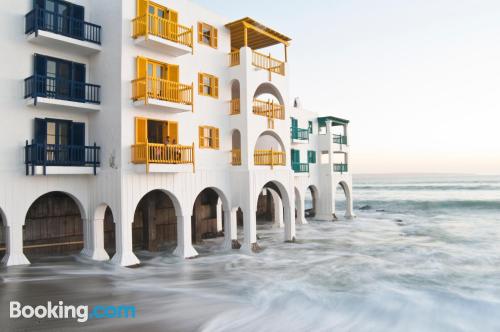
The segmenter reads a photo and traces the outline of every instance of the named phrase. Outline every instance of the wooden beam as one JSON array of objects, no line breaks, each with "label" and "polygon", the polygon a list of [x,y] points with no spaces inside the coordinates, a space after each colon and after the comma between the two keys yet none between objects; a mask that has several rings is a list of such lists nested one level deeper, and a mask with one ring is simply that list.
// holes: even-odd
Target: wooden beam
[{"label": "wooden beam", "polygon": [[286,41],[266,31],[248,23],[244,22],[243,21],[243,25],[248,29],[251,29],[272,39],[278,42],[288,46],[289,44],[290,43]]}]

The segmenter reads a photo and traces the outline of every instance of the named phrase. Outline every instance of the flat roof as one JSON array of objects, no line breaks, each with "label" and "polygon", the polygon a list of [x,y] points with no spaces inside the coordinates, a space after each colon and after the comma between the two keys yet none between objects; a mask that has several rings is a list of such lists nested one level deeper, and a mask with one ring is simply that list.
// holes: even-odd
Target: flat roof
[{"label": "flat roof", "polygon": [[318,117],[318,122],[319,126],[326,126],[326,121],[328,120],[332,121],[332,126],[340,125],[344,125],[349,123],[349,120],[344,119],[332,116],[327,116],[325,117]]},{"label": "flat roof", "polygon": [[288,37],[248,17],[247,17],[231,22],[225,25],[231,31],[231,48],[235,49],[239,49],[245,45],[244,38],[244,34],[245,26],[247,29],[247,38],[248,46],[252,49],[258,49],[279,44],[289,45],[291,38]]}]

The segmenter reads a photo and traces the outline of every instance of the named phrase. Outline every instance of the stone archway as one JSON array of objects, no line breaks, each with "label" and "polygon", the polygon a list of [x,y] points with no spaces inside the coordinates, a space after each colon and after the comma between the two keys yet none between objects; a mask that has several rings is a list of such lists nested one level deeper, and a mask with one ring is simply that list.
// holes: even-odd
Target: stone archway
[{"label": "stone archway", "polygon": [[354,217],[353,208],[352,196],[351,189],[348,183],[344,181],[340,181],[336,186],[335,199],[335,215],[338,220],[340,211],[345,211],[344,216],[345,218],[349,219]]}]

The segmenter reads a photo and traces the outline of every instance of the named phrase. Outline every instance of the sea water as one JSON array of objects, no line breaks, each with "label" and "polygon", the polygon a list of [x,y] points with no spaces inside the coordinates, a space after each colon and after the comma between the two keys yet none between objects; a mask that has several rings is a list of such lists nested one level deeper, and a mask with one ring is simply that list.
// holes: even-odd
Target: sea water
[{"label": "sea water", "polygon": [[[259,245],[265,250],[257,254],[245,254],[235,250],[227,252],[220,249],[221,239],[211,240],[196,248],[201,255],[195,259],[183,260],[166,253],[137,253],[143,264],[137,268],[119,268],[106,263],[91,262],[78,257],[45,259],[27,267],[2,268],[0,290],[0,330],[69,330],[83,327],[92,331],[407,331],[500,331],[500,177],[482,176],[440,176],[358,176],[354,178],[355,220],[346,220],[338,210],[336,222],[311,221],[306,225],[297,225],[297,243],[283,243],[283,229],[274,229],[270,224],[258,224]],[[79,323],[73,320],[13,320],[8,318],[8,303],[12,300],[34,305],[50,300],[76,304],[97,305],[134,305],[137,309],[136,318],[102,319]],[[339,211],[346,205],[339,201]]]}]

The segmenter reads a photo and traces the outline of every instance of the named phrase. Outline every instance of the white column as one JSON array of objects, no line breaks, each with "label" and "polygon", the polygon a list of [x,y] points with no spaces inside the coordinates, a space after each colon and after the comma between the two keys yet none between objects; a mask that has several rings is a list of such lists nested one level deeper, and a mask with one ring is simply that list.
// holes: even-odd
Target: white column
[{"label": "white column", "polygon": [[282,228],[284,227],[283,218],[283,205],[280,197],[277,192],[272,189],[268,188],[265,189],[269,192],[270,192],[273,200],[274,210],[274,220],[273,226],[277,228]]},{"label": "white column", "polygon": [[81,254],[94,260],[99,261],[104,261],[109,260],[109,256],[104,247],[104,219],[95,219],[91,224],[89,228],[90,232],[89,240],[89,244],[85,243],[85,246]]},{"label": "white column", "polygon": [[223,248],[228,250],[232,249],[233,240],[237,240],[237,209],[233,208],[232,210],[224,210],[224,243]]},{"label": "white column", "polygon": [[131,266],[140,264],[139,260],[133,252],[132,235],[132,222],[122,221],[115,222],[116,236],[116,252],[111,261],[114,264],[122,266]]},{"label": "white column", "polygon": [[292,213],[292,209],[291,204],[294,200],[294,195],[293,195],[288,202],[284,202],[284,214],[285,236],[285,241],[295,241],[296,236],[295,223],[294,217]]},{"label": "white column", "polygon": [[222,206],[222,202],[220,198],[219,198],[217,202],[217,209],[216,213],[217,223],[217,232],[219,232],[223,230],[222,224],[223,222],[222,217],[222,213],[223,209]]},{"label": "white column", "polygon": [[196,257],[198,254],[192,245],[191,222],[191,218],[186,218],[183,216],[177,216],[177,246],[173,254],[179,257],[186,258]]},{"label": "white column", "polygon": [[244,242],[241,249],[247,252],[252,252],[256,249],[257,245],[256,226],[256,212],[250,207],[253,205],[247,202],[246,206],[242,208],[244,224]]},{"label": "white column", "polygon": [[296,223],[301,224],[307,224],[307,222],[305,218],[305,206],[304,208],[305,203],[303,199],[304,196],[305,198],[305,195],[295,195],[295,203],[297,210],[297,216]]},{"label": "white column", "polygon": [[345,217],[349,219],[352,219],[356,217],[353,211],[352,189],[352,186],[348,185],[347,184],[348,187],[346,191],[346,210]]},{"label": "white column", "polygon": [[6,249],[6,253],[1,262],[7,266],[22,265],[30,264],[23,252],[23,233],[22,224],[13,224],[5,227]]}]

